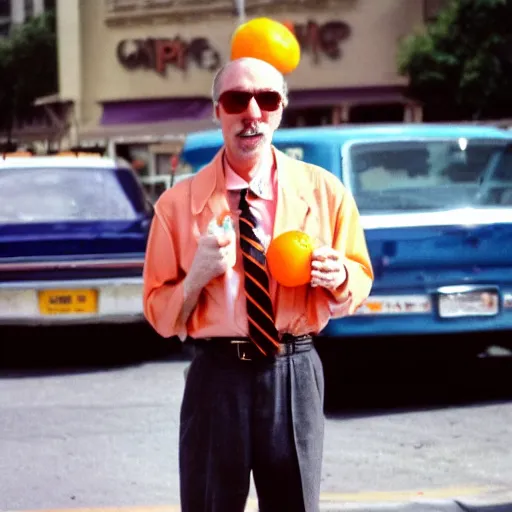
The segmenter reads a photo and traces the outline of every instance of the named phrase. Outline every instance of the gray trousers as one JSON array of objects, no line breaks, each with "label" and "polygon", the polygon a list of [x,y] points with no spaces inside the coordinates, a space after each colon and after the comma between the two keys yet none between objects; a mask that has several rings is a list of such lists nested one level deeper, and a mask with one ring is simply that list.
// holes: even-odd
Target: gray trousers
[{"label": "gray trousers", "polygon": [[252,471],[261,512],[315,512],[319,510],[320,487],[324,430],[323,400],[324,396],[324,379],[322,365],[316,349],[265,363],[244,361],[210,349],[196,352],[188,372],[181,410],[179,447],[181,508],[182,512],[243,512],[248,496]]}]

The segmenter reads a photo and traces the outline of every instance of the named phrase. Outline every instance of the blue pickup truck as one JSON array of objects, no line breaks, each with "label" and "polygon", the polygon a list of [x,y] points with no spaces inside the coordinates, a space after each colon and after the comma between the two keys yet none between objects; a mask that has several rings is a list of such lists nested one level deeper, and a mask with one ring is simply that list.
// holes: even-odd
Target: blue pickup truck
[{"label": "blue pickup truck", "polygon": [[[274,136],[274,146],[294,157],[322,166],[337,176],[353,194],[360,210],[375,273],[375,280],[371,296],[354,316],[331,321],[321,335],[328,337],[377,337],[382,336],[484,333],[479,343],[491,333],[505,333],[512,328],[512,133],[494,127],[459,124],[397,124],[336,127],[320,127],[279,129]],[[222,144],[220,130],[193,133],[187,138],[182,155],[183,163],[194,173],[213,157]]]}]

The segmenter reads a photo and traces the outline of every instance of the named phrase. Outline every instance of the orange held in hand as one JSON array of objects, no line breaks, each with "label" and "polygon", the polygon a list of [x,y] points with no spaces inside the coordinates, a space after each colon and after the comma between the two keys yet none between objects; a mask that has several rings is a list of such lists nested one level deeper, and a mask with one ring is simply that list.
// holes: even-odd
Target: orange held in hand
[{"label": "orange held in hand", "polygon": [[271,274],[278,283],[284,286],[291,287],[300,286],[309,283],[311,278],[311,259],[314,248],[313,240],[306,234],[300,231],[288,231],[273,239],[268,248],[266,256],[269,269]]},{"label": "orange held in hand", "polygon": [[244,57],[250,57],[259,59],[267,62],[284,74],[290,73],[298,66],[300,59],[300,47],[298,41],[292,31],[284,24],[268,18],[260,17],[249,21],[239,26],[235,31],[232,37],[231,44],[231,59],[233,60]]}]

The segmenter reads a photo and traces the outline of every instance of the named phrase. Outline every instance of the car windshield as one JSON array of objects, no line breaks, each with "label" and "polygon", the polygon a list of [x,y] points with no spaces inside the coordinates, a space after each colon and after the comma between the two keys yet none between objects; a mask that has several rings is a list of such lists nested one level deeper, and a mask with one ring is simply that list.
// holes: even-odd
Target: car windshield
[{"label": "car windshield", "polygon": [[496,140],[448,139],[424,140],[357,142],[350,146],[345,155],[344,162],[352,190],[361,213],[375,213],[425,211],[434,211],[470,207],[512,207],[512,152],[507,141]]},{"label": "car windshield", "polygon": [[74,168],[10,168],[0,170],[0,223],[23,223],[80,221],[131,220],[136,218],[136,212],[131,202],[124,192],[113,171],[108,169]]}]

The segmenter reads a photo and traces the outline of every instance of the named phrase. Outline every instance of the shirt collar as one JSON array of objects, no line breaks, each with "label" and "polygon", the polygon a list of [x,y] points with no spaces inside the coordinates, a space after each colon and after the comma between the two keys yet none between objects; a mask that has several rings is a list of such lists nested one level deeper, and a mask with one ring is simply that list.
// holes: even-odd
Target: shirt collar
[{"label": "shirt collar", "polygon": [[248,188],[257,196],[262,199],[269,200],[273,199],[272,173],[274,168],[272,151],[261,163],[258,171],[256,175],[249,184],[233,170],[225,157],[224,159],[225,179],[226,189],[229,191],[233,191]]}]

